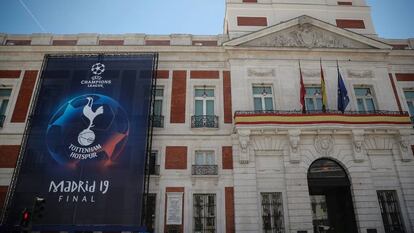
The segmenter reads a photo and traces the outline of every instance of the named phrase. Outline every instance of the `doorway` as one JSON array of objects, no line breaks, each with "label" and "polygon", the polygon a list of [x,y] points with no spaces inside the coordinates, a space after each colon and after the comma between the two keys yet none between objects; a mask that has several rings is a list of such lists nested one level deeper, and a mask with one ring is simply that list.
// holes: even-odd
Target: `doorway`
[{"label": "doorway", "polygon": [[312,163],[308,171],[308,183],[312,209],[313,225],[315,233],[344,233],[357,232],[353,203],[350,187],[351,184],[345,171],[337,162],[329,159],[318,159]]}]

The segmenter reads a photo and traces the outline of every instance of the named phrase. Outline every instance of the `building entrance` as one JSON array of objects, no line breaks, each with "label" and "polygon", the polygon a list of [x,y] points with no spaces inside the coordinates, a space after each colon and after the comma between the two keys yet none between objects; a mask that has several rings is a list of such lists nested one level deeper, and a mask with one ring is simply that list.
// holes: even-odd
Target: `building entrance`
[{"label": "building entrance", "polygon": [[350,182],[345,171],[339,164],[332,160],[326,159],[320,159],[313,162],[308,171],[308,179],[309,191],[311,202],[313,218],[314,233],[346,233],[357,232],[352,197],[350,189]]}]

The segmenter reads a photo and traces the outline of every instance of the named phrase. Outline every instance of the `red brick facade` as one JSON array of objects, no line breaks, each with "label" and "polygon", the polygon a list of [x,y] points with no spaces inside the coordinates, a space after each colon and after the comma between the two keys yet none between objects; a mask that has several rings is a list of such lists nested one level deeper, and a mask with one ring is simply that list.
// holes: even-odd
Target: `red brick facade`
[{"label": "red brick facade", "polygon": [[217,41],[209,40],[193,40],[192,43],[192,45],[207,46],[217,46],[218,44],[218,42]]},{"label": "red brick facade", "polygon": [[187,72],[185,71],[173,71],[172,89],[171,100],[171,106],[170,123],[185,123],[186,98],[186,76]]},{"label": "red brick facade", "polygon": [[223,169],[233,169],[233,161],[232,146],[223,146],[222,149],[222,163]]},{"label": "red brick facade", "polygon": [[231,80],[230,71],[224,71],[223,74],[223,94],[224,118],[224,123],[232,123],[233,116],[232,109],[232,101],[231,84]]},{"label": "red brick facade", "polygon": [[190,71],[190,78],[193,79],[219,79],[219,71],[212,71],[202,70],[199,70],[195,71]]},{"label": "red brick facade", "polygon": [[168,46],[170,45],[170,41],[168,40],[146,40],[145,43],[145,45],[154,46]]},{"label": "red brick facade", "polygon": [[77,40],[53,40],[52,43],[52,45],[57,46],[73,46],[77,44]]},{"label": "red brick facade", "polygon": [[234,188],[232,187],[225,187],[225,200],[226,224],[226,233],[235,233],[235,223],[234,196]]},{"label": "red brick facade", "polygon": [[0,145],[0,168],[15,168],[16,164],[20,149],[20,146],[18,145]]},{"label": "red brick facade", "polygon": [[168,79],[169,77],[169,70],[159,70],[158,69],[156,78],[159,79]]},{"label": "red brick facade", "polygon": [[237,25],[240,26],[267,26],[267,18],[265,17],[237,17]]},{"label": "red brick facade", "polygon": [[414,81],[414,73],[399,73],[395,74],[396,76],[397,81]]},{"label": "red brick facade", "polygon": [[353,5],[352,2],[348,2],[338,1],[337,4],[339,5],[343,5],[352,6]]},{"label": "red brick facade", "polygon": [[0,70],[0,78],[19,78],[21,73],[21,71],[19,70]]},{"label": "red brick facade", "polygon": [[365,29],[365,25],[363,20],[355,20],[341,19],[337,19],[336,22],[337,26],[341,28],[359,29]]},{"label": "red brick facade", "polygon": [[257,0],[243,0],[243,3],[257,3]]},{"label": "red brick facade", "polygon": [[119,46],[124,44],[124,40],[99,40],[99,45],[108,46]]},{"label": "red brick facade", "polygon": [[25,122],[26,117],[28,112],[31,99],[36,81],[36,76],[37,78],[38,71],[34,70],[30,71],[26,71],[23,78],[20,89],[17,101],[14,110],[12,117],[11,122]]},{"label": "red brick facade", "polygon": [[165,169],[187,169],[187,147],[185,146],[168,146],[166,147],[165,160]]}]

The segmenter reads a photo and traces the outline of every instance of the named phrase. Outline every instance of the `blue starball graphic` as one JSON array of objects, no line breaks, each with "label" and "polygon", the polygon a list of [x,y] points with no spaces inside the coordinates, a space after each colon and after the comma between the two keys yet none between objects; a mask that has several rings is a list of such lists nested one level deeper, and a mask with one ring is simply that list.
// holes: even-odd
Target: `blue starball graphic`
[{"label": "blue starball graphic", "polygon": [[86,161],[98,162],[99,164],[106,165],[110,164],[116,160],[120,155],[127,141],[129,130],[129,122],[125,111],[117,101],[107,96],[99,94],[86,94],[72,99],[62,105],[49,121],[46,136],[46,142],[48,150],[52,157],[60,164],[75,167],[79,162]]}]

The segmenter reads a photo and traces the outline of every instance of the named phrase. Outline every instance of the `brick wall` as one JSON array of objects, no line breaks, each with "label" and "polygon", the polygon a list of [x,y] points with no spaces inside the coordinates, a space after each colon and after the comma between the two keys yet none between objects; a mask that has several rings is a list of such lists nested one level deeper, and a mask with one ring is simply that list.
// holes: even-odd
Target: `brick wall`
[{"label": "brick wall", "polygon": [[0,145],[0,168],[15,168],[16,164],[20,149],[20,146],[18,145]]},{"label": "brick wall", "polygon": [[396,76],[397,81],[414,81],[414,73],[399,73],[395,74]]},{"label": "brick wall", "polygon": [[341,28],[359,29],[365,29],[365,25],[363,20],[351,20],[341,19],[337,19],[336,22],[337,26]]},{"label": "brick wall", "polygon": [[0,70],[0,78],[19,78],[21,73],[21,71],[19,70]]},{"label": "brick wall", "polygon": [[166,147],[165,160],[165,169],[187,169],[187,147],[185,146],[168,146]]},{"label": "brick wall", "polygon": [[235,231],[235,222],[234,203],[234,188],[232,187],[225,187],[225,204],[226,220],[225,218],[226,224],[226,233],[234,233]]},{"label": "brick wall", "polygon": [[267,26],[267,18],[265,17],[237,17],[237,25],[240,26]]},{"label": "brick wall", "polygon": [[37,78],[38,71],[34,70],[30,70],[25,72],[21,86],[19,92],[17,101],[14,110],[12,117],[11,122],[25,122],[26,117],[28,112],[31,99],[36,81],[36,76]]},{"label": "brick wall", "polygon": [[199,70],[195,71],[190,71],[190,78],[193,79],[219,79],[219,71],[214,71],[202,70]]},{"label": "brick wall", "polygon": [[233,116],[232,113],[232,101],[231,84],[231,80],[230,71],[224,71],[223,74],[223,94],[224,118],[224,123],[232,123]]},{"label": "brick wall", "polygon": [[186,97],[186,76],[187,72],[185,71],[173,71],[172,86],[171,102],[171,106],[170,123],[185,123]]},{"label": "brick wall", "polygon": [[233,169],[233,161],[232,146],[223,146],[222,149],[222,163],[223,169]]}]

